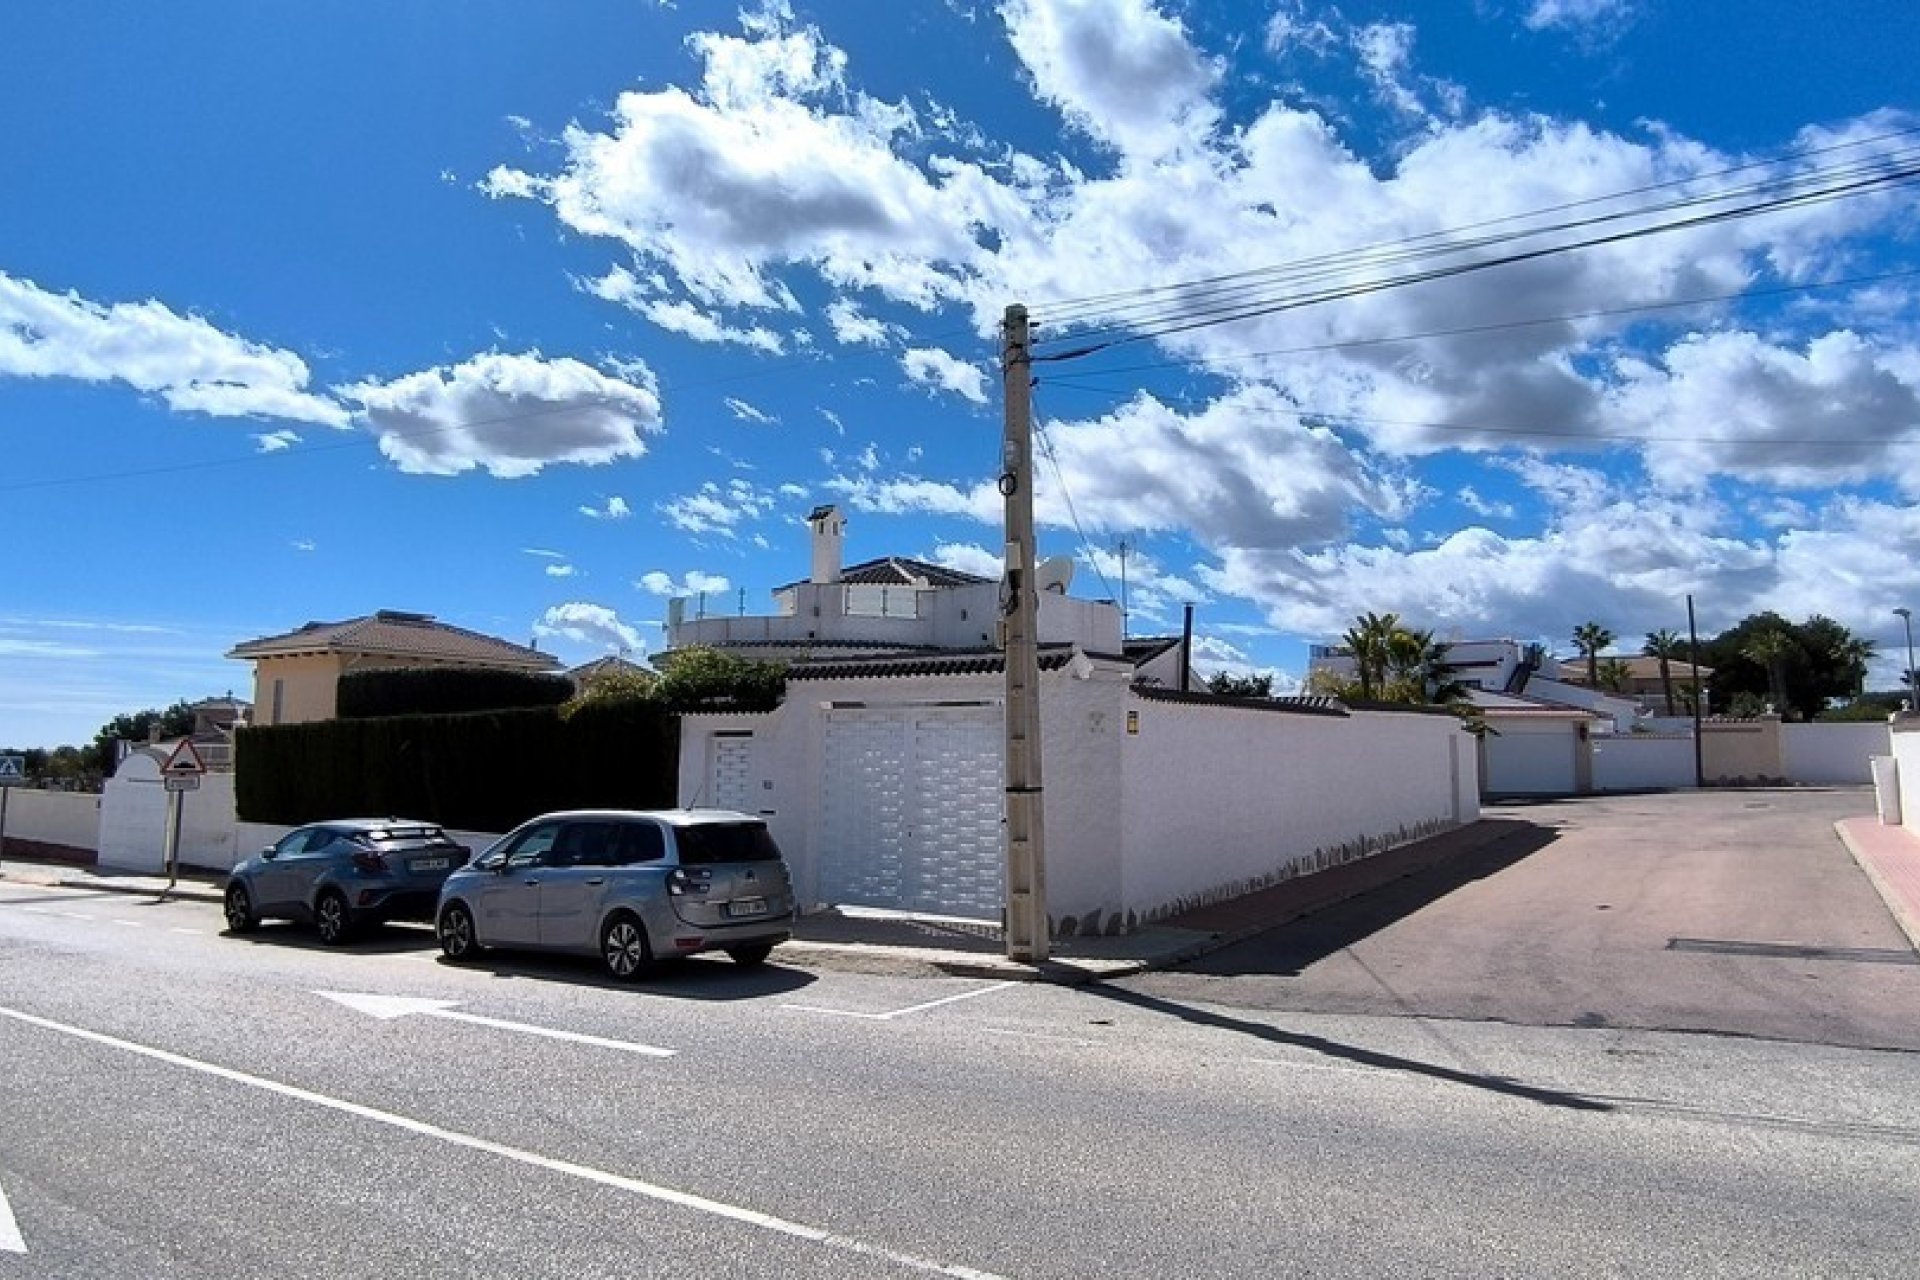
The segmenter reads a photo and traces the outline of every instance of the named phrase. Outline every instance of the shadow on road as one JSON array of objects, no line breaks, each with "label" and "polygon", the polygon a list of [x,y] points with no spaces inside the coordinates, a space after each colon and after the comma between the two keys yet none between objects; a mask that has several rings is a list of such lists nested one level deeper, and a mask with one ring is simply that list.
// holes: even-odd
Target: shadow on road
[{"label": "shadow on road", "polygon": [[1178,967],[1177,971],[1217,976],[1298,976],[1313,964],[1335,954],[1442,899],[1467,884],[1496,875],[1553,843],[1558,836],[1552,828],[1516,821],[1511,832],[1498,839],[1299,918]]},{"label": "shadow on road", "polygon": [[814,974],[773,962],[757,967],[741,967],[721,954],[657,960],[636,981],[620,981],[605,972],[594,957],[489,951],[456,965],[441,956],[439,963],[451,967],[489,971],[496,978],[551,982],[694,1001],[742,1001],[792,993],[816,982]]},{"label": "shadow on road", "polygon": [[[358,925],[343,945],[331,946],[323,943],[310,925],[287,921],[264,921],[255,928],[241,934],[224,928],[219,935],[223,938],[255,945],[346,955],[358,954],[389,955],[435,949],[438,944],[432,929],[424,924],[411,925],[391,922]],[[144,905],[162,905],[156,901]]]},{"label": "shadow on road", "polygon": [[1508,1078],[1461,1070],[1348,1044],[1316,1035],[1290,1031],[1105,984],[1093,984],[1081,989],[1088,994],[1197,1025],[1230,1031],[1273,1044],[1307,1050],[1331,1058],[1371,1068],[1399,1072],[1441,1080],[1558,1109],[1587,1112],[1612,1112],[1616,1106],[1582,1095],[1528,1085]]}]

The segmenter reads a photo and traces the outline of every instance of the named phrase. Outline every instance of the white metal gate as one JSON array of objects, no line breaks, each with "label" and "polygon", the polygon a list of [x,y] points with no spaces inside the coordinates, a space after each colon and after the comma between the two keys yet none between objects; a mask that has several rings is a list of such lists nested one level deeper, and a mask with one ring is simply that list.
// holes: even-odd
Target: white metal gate
[{"label": "white metal gate", "polygon": [[711,807],[751,814],[756,812],[758,804],[753,788],[753,768],[754,742],[751,732],[723,732],[715,734],[710,740],[710,746],[707,802]]},{"label": "white metal gate", "polygon": [[1004,904],[1002,714],[998,708],[979,706],[930,706],[922,707],[833,709],[826,717],[818,892],[824,901],[998,919]]}]

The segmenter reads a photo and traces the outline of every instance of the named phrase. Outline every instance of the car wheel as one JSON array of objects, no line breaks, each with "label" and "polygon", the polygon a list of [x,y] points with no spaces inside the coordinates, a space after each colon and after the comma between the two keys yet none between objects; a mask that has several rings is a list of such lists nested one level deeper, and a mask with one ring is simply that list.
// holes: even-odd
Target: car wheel
[{"label": "car wheel", "polygon": [[615,979],[626,981],[636,979],[651,961],[651,953],[644,928],[633,915],[622,913],[609,920],[602,930],[600,952],[606,968]]},{"label": "car wheel", "polygon": [[750,968],[762,966],[766,963],[773,949],[772,944],[753,944],[755,945],[727,948],[727,954],[737,965]]},{"label": "car wheel", "polygon": [[315,924],[321,941],[327,946],[339,946],[346,942],[351,934],[353,922],[347,901],[339,891],[330,889],[322,893],[316,903],[314,911]]},{"label": "car wheel", "polygon": [[456,963],[472,959],[480,949],[476,936],[474,921],[470,912],[462,903],[451,903],[441,914],[437,931],[441,949],[448,960]]},{"label": "car wheel", "polygon": [[225,916],[229,931],[235,933],[243,933],[253,930],[259,923],[259,917],[254,911],[249,892],[243,884],[236,882],[229,885],[225,895]]}]

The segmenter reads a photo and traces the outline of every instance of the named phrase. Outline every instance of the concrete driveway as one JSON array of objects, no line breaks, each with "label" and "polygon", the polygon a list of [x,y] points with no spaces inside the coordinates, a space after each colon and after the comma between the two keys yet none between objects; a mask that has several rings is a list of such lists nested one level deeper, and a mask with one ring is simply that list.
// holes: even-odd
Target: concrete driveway
[{"label": "concrete driveway", "polygon": [[1920,960],[1834,831],[1836,820],[1873,812],[1870,790],[1720,790],[1491,806],[1486,816],[1518,820],[1511,836],[1453,861],[1169,972],[1125,981],[1144,994],[1248,1008],[1494,1020],[1528,1024],[1707,1031],[1848,1046],[1920,1049]]}]

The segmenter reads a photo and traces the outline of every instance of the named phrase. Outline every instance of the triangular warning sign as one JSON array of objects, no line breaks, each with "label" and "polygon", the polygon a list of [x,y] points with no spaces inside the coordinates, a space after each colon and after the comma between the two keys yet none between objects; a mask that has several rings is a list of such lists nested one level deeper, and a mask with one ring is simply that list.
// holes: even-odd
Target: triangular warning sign
[{"label": "triangular warning sign", "polygon": [[24,757],[16,756],[0,756],[0,778],[13,779],[23,778]]},{"label": "triangular warning sign", "polygon": [[176,746],[163,767],[162,772],[168,775],[202,774],[206,772],[206,767],[190,739],[182,739]]}]

